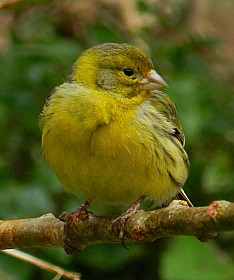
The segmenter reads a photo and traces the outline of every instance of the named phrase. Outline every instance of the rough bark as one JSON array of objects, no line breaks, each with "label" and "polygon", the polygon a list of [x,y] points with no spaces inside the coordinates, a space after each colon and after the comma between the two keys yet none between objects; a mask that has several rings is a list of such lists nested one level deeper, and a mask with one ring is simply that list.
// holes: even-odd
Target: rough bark
[{"label": "rough bark", "polygon": [[[76,212],[65,215],[65,222],[56,218],[51,214],[41,216],[43,217],[18,220],[0,221],[0,249],[42,247],[48,247],[65,248],[67,253],[77,253],[81,251],[88,245],[112,243],[121,243],[119,236],[120,228],[121,224],[112,222],[117,216],[96,216],[91,213],[80,216]],[[226,201],[218,201],[212,202],[210,206],[204,207],[195,207],[191,208],[184,206],[181,201],[174,201],[168,207],[153,211],[146,212],[139,210],[126,221],[125,228],[125,243],[142,242],[151,242],[159,238],[175,235],[182,235],[195,236],[202,241],[206,241],[215,237],[217,233],[234,230],[234,204]]]}]

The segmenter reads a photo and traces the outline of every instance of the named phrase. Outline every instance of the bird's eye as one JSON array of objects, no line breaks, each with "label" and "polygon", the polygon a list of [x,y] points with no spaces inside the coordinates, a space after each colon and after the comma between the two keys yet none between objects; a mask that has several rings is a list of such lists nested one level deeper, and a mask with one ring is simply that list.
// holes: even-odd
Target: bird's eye
[{"label": "bird's eye", "polygon": [[123,71],[126,76],[132,76],[133,74],[133,70],[129,68],[125,68]]}]

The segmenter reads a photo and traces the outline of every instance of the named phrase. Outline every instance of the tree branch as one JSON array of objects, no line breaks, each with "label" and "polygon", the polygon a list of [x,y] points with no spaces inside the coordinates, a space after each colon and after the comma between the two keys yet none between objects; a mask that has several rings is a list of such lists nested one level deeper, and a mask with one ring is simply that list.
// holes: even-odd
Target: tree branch
[{"label": "tree branch", "polygon": [[[65,248],[68,253],[76,253],[82,251],[86,245],[113,243],[120,243],[119,235],[120,227],[120,223],[111,223],[117,216],[96,216],[90,213],[83,219],[79,219],[74,213],[70,213],[66,218],[65,224],[51,214],[43,215],[42,217],[29,219],[5,221],[0,221],[0,249],[20,248],[41,247],[48,247]],[[216,201],[207,207],[199,207],[189,208],[183,205],[183,201],[173,201],[168,207],[153,211],[145,212],[141,210],[132,215],[127,221],[125,227],[125,231],[126,243],[143,242],[151,242],[159,238],[175,235],[184,235],[195,236],[204,241],[208,240],[214,237],[216,233],[234,230],[234,204],[226,201]]]}]

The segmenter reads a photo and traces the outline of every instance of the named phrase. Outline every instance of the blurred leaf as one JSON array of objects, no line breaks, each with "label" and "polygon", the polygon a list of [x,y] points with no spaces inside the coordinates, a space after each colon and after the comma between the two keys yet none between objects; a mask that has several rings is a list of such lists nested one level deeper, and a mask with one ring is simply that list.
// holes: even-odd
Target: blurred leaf
[{"label": "blurred leaf", "polygon": [[[21,261],[6,255],[0,254],[0,269],[5,273],[11,275],[11,278],[8,279],[16,280],[28,280],[32,279],[31,276],[31,274],[34,268],[33,266]],[[7,278],[0,278],[6,280],[7,280]]]},{"label": "blurred leaf", "polygon": [[126,265],[127,263],[132,262],[140,257],[144,257],[146,252],[143,246],[132,245],[128,245],[130,250],[125,249],[119,244],[111,244],[109,245],[100,245],[90,246],[86,248],[86,249],[82,254],[77,256],[77,260],[80,264],[85,265],[93,269],[103,270],[108,271],[114,271],[120,269]]},{"label": "blurred leaf", "polygon": [[161,261],[162,265],[161,270],[162,276],[164,280],[209,280],[218,280],[222,279],[225,280],[229,280],[233,279],[234,275],[233,267],[232,267],[230,259],[226,256],[224,252],[219,251],[214,245],[210,243],[206,244],[200,242],[193,237],[177,237],[172,240],[170,245],[170,249],[163,254]]}]

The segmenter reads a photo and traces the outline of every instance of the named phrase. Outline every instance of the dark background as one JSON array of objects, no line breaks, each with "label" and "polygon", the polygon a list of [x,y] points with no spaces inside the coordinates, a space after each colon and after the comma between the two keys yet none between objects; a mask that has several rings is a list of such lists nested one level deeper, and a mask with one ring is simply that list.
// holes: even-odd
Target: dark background
[{"label": "dark background", "polygon": [[[233,126],[234,50],[233,17],[234,1],[200,0],[134,1],[130,0],[49,1],[17,1],[11,4],[1,0],[0,11],[0,219],[14,219],[34,217],[50,212],[57,216],[64,210],[73,211],[79,203],[77,198],[65,193],[54,175],[45,164],[40,154],[40,130],[38,126],[38,116],[52,89],[63,82],[71,71],[72,64],[84,49],[103,42],[127,42],[136,44],[150,51],[156,70],[165,78],[170,87],[165,90],[175,100],[186,137],[186,149],[191,160],[190,176],[185,185],[185,189],[195,206],[204,206],[215,200],[224,200],[234,201],[233,170],[234,130]],[[120,245],[111,245],[89,246],[81,255],[68,256],[60,249],[41,248],[26,250],[27,252],[68,270],[81,272],[84,280],[115,279],[128,280],[139,279],[150,280],[154,279],[163,280],[234,280],[234,233],[221,233],[216,240],[206,243],[201,243],[194,237],[173,237],[158,240],[150,244],[138,244],[129,246],[131,250],[126,250]],[[1,254],[0,259],[0,279],[44,280],[54,278],[53,274],[40,270],[33,266]]]}]

